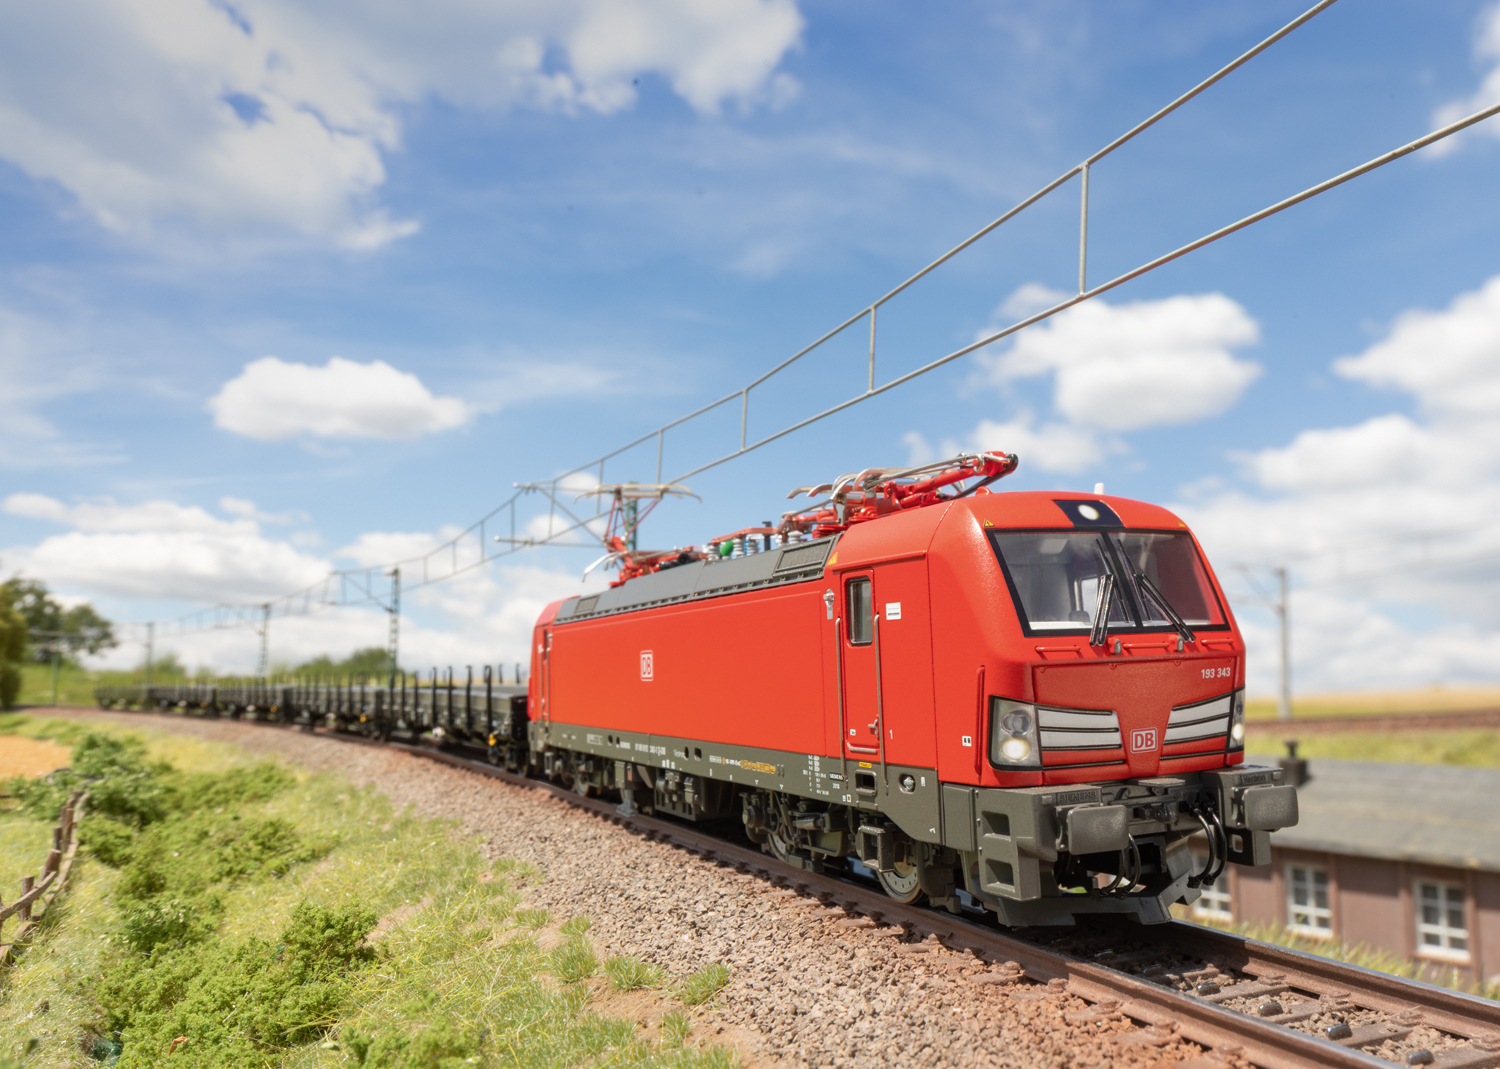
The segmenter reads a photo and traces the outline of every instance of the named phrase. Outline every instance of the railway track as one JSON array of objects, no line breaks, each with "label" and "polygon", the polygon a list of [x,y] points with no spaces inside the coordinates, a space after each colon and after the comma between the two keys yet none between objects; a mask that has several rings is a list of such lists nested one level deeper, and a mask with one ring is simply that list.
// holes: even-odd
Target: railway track
[{"label": "railway track", "polygon": [[387,747],[527,789],[545,791],[569,805],[641,835],[770,882],[789,908],[809,908],[834,923],[899,941],[911,953],[928,953],[982,964],[974,983],[996,984],[1014,1000],[1082,1001],[1088,1008],[1069,1013],[1070,1024],[1126,1019],[1138,1027],[1117,1034],[1116,1043],[1149,1047],[1179,1036],[1204,1048],[1204,1054],[1178,1064],[1181,1069],[1218,1069],[1238,1058],[1262,1069],[1296,1069],[1422,1065],[1443,1069],[1500,1068],[1500,1003],[1181,922],[1154,927],[1100,923],[1065,929],[1031,929],[1021,933],[1001,931],[973,919],[896,902],[878,889],[836,876],[810,873],[692,826],[644,815],[622,816],[612,802],[581,796],[568,788],[512,773],[449,749],[320,729],[316,733],[358,745]]}]

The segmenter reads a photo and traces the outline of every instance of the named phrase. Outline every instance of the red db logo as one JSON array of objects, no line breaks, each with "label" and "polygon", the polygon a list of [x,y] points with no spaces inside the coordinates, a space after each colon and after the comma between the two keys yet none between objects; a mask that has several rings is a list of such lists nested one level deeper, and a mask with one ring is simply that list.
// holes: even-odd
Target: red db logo
[{"label": "red db logo", "polygon": [[642,681],[652,681],[654,676],[654,659],[652,651],[647,650],[640,653],[640,677]]},{"label": "red db logo", "polygon": [[1137,753],[1157,750],[1157,729],[1132,730],[1130,742],[1131,751]]}]

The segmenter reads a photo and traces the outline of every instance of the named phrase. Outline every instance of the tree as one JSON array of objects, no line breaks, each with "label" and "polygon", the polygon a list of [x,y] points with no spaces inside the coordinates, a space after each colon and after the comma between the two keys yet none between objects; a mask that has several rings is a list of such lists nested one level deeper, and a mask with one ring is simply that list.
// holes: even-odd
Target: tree
[{"label": "tree", "polygon": [[24,616],[13,607],[11,594],[6,584],[0,584],[0,708],[8,708],[13,705],[20,691],[22,678],[19,666],[25,655],[27,643],[27,626]]},{"label": "tree", "polygon": [[298,675],[325,676],[351,676],[371,678],[383,678],[391,672],[388,650],[383,647],[368,647],[354,651],[347,659],[335,661],[325,654],[304,663],[295,670]]},{"label": "tree", "polygon": [[36,660],[45,661],[54,656],[77,657],[80,653],[95,654],[119,644],[111,623],[86,602],[66,608],[56,601],[41,582],[16,576],[0,585],[0,598],[4,598],[23,619],[28,636],[27,641]]}]

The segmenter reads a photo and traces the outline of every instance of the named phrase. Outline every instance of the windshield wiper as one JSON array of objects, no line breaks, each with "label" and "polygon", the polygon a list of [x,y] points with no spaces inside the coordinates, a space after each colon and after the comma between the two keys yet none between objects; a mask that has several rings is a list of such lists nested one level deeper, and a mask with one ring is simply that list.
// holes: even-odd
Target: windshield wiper
[{"label": "windshield wiper", "polygon": [[1135,579],[1138,587],[1159,607],[1185,643],[1195,642],[1195,635],[1157,586],[1143,572],[1135,572]]},{"label": "windshield wiper", "polygon": [[1090,642],[1091,646],[1099,646],[1106,643],[1108,635],[1109,616],[1111,611],[1115,581],[1114,572],[1106,572],[1101,578],[1097,597],[1095,614],[1091,625]]}]

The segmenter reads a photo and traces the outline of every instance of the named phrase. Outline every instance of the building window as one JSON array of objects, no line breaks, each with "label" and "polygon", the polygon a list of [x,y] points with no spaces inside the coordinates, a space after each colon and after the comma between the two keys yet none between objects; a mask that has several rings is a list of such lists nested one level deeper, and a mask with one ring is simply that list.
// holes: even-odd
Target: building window
[{"label": "building window", "polygon": [[1322,938],[1332,936],[1332,918],[1327,871],[1320,867],[1301,865],[1287,865],[1287,878],[1288,910],[1289,930]]},{"label": "building window", "polygon": [[1429,880],[1418,880],[1415,887],[1417,944],[1419,955],[1466,961],[1468,957],[1468,935],[1463,885]]},{"label": "building window", "polygon": [[[1195,918],[1212,921],[1233,922],[1233,915],[1228,877],[1225,873],[1211,886],[1202,887],[1200,896],[1192,905],[1192,913]],[[1206,855],[1194,854],[1194,871],[1203,872],[1208,860]]]}]

